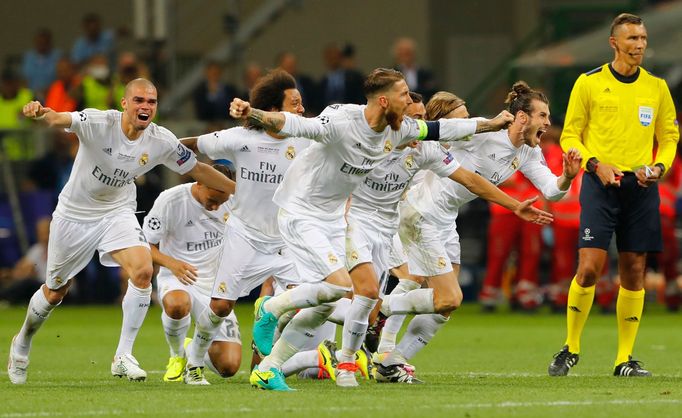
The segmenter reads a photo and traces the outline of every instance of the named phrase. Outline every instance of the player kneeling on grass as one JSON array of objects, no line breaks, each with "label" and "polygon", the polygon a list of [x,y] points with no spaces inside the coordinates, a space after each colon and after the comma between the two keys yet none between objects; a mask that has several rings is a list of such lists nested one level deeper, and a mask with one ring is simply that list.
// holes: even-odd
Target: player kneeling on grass
[{"label": "player kneeling on grass", "polygon": [[[157,276],[159,300],[163,301],[162,323],[170,351],[170,357],[163,380],[168,382],[184,380],[187,384],[204,385],[209,384],[202,374],[184,374],[187,361],[183,344],[191,321],[190,316],[195,319],[209,304],[219,257],[222,245],[224,226],[230,214],[226,203],[229,194],[208,187],[200,183],[178,185],[160,194],[149,214],[145,217],[143,230],[151,246],[153,262],[161,267]],[[204,365],[222,377],[232,377],[238,370],[241,360],[241,342],[236,314],[232,313],[224,319],[204,359]],[[214,168],[229,177],[229,170],[223,166],[216,164]]]}]

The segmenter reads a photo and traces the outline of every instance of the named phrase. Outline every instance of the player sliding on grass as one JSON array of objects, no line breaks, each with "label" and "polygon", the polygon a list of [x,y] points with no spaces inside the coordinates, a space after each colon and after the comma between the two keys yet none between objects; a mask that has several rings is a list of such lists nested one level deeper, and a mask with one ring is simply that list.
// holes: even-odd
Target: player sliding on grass
[{"label": "player sliding on grass", "polygon": [[206,164],[197,162],[193,153],[179,142],[171,132],[153,123],[157,107],[157,90],[149,80],[136,79],[127,84],[121,103],[124,111],[86,109],[79,112],[55,112],[35,101],[24,105],[23,113],[26,117],[42,120],[51,127],[71,130],[78,136],[80,145],[70,177],[60,195],[50,228],[46,282],[31,298],[25,320],[18,334],[13,338],[9,353],[8,374],[13,384],[25,384],[32,338],[51,313],[61,302],[70,287],[72,278],[86,266],[96,249],[100,255],[100,262],[107,266],[121,266],[130,277],[128,289],[122,301],[123,321],[119,343],[111,367],[112,375],[135,380],[145,380],[146,374],[132,354],[133,343],[147,312],[151,296],[152,258],[148,243],[135,217],[135,178],[162,164],[181,174],[188,174],[206,186],[228,193],[234,192],[234,182]]},{"label": "player sliding on grass", "polygon": [[[376,369],[377,381],[408,382],[413,379],[403,365],[428,343],[462,301],[462,293],[457,281],[460,261],[460,246],[455,224],[459,207],[477,197],[460,184],[427,176],[424,181],[409,191],[401,207],[400,235],[408,255],[409,272],[420,282],[428,278],[428,289],[415,288],[402,294],[395,292],[383,299],[382,312],[388,316],[395,314],[419,314],[410,323],[400,343],[389,353],[380,353]],[[515,119],[507,130],[476,135],[468,142],[452,142],[449,149],[460,161],[462,167],[474,172],[496,184],[503,182],[518,170],[528,177],[548,200],[557,200],[563,197],[580,169],[581,154],[573,148],[564,155],[563,175],[557,178],[547,167],[538,145],[541,136],[550,125],[548,101],[543,93],[533,90],[524,82],[516,82],[509,94],[506,102]],[[427,105],[428,118],[439,118],[447,115],[452,109],[439,105],[439,101],[454,102],[450,93],[438,93]]]}]

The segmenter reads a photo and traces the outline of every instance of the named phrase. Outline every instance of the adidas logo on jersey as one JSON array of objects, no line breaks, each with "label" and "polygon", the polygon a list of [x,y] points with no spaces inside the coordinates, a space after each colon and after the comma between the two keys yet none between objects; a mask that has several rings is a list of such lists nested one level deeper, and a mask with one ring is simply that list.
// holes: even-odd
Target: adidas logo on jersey
[{"label": "adidas logo on jersey", "polygon": [[251,152],[247,145],[243,145],[245,146],[241,147],[239,151],[242,152]]},{"label": "adidas logo on jersey", "polygon": [[185,225],[186,227],[190,227],[194,225],[194,224],[192,220],[189,220]]},{"label": "adidas logo on jersey", "polygon": [[487,156],[487,157],[493,161],[496,161],[496,156],[494,153]]},{"label": "adidas logo on jersey", "polygon": [[607,87],[607,89],[606,87],[603,91],[603,93],[608,93],[612,92],[609,90],[611,89]]},{"label": "adidas logo on jersey", "polygon": [[107,154],[111,156],[112,154],[112,148],[103,148],[103,151]]},{"label": "adidas logo on jersey", "polygon": [[359,142],[355,144],[354,147],[355,148],[360,149],[362,148],[362,144]]}]

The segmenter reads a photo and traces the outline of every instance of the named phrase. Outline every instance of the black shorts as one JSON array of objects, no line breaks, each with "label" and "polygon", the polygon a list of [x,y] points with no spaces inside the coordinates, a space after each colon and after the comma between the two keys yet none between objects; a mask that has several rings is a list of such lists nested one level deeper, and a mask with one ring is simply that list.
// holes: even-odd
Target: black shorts
[{"label": "black shorts", "polygon": [[612,236],[615,231],[617,247],[619,252],[660,252],[662,248],[662,242],[659,206],[660,200],[657,183],[646,187],[638,186],[635,174],[628,172],[622,178],[620,187],[604,187],[596,174],[586,172],[583,177],[580,199],[581,208],[580,219],[579,248],[598,248],[607,250]]}]

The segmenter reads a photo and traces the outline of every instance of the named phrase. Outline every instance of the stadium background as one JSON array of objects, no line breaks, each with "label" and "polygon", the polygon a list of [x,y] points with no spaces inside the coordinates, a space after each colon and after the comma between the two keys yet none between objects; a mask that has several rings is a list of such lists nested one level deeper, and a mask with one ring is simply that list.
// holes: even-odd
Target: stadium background
[{"label": "stadium background", "polygon": [[[202,80],[206,61],[217,61],[222,69],[222,80],[241,92],[245,87],[242,74],[254,63],[265,69],[275,67],[279,53],[290,52],[296,55],[298,72],[317,82],[328,72],[322,55],[328,46],[335,43],[342,51],[351,45],[357,70],[364,73],[378,66],[395,66],[392,48],[397,38],[410,37],[416,42],[416,63],[432,71],[435,88],[451,91],[466,99],[471,114],[489,116],[498,113],[510,84],[520,78],[549,93],[553,123],[560,125],[572,84],[578,74],[609,60],[612,54],[606,40],[610,20],[623,10],[643,14],[649,33],[649,52],[643,66],[667,79],[679,110],[682,97],[682,50],[674,47],[682,37],[678,23],[682,17],[681,1],[603,1],[535,0],[493,1],[400,0],[348,1],[276,0],[254,1],[226,0],[165,0],[85,1],[76,0],[65,2],[10,2],[0,18],[1,60],[3,79],[12,74],[20,76],[23,54],[33,47],[34,36],[41,27],[51,30],[54,47],[68,56],[77,38],[83,34],[81,20],[88,12],[100,15],[103,29],[115,33],[115,47],[109,63],[113,74],[117,71],[116,56],[132,51],[160,88],[160,122],[181,137],[232,125],[229,120],[207,122],[198,119],[191,95]],[[0,201],[0,288],[13,285],[11,267],[36,239],[35,222],[52,212],[59,186],[45,188],[33,177],[50,175],[50,171],[36,169],[63,156],[64,139],[5,112],[2,119],[16,119],[0,127],[3,138],[19,138],[26,148],[19,158],[3,157]],[[474,300],[485,272],[488,205],[477,200],[463,212],[459,222],[463,267],[461,280],[467,299]],[[114,302],[119,292],[118,273],[93,262],[79,278],[80,286],[70,298],[73,303]],[[183,181],[165,169],[156,169],[140,185],[140,210],[148,210],[157,191]],[[543,284],[551,279],[550,239],[546,239],[538,267]],[[661,293],[661,276],[652,275],[651,287]],[[314,105],[304,103],[310,111],[319,110],[323,104],[317,99]],[[515,269],[513,256],[505,272],[510,277]],[[678,217],[676,238],[681,236]]]}]

